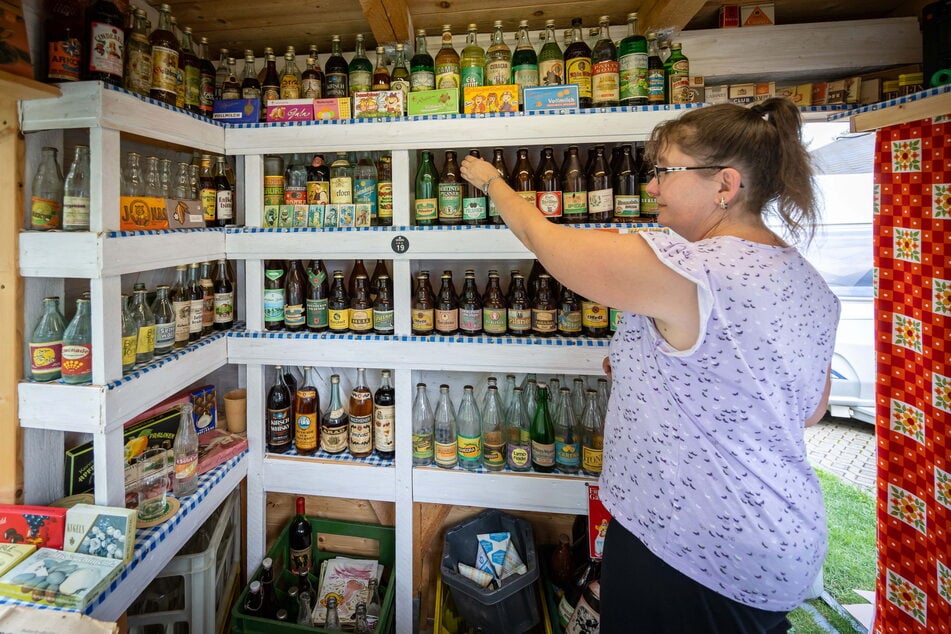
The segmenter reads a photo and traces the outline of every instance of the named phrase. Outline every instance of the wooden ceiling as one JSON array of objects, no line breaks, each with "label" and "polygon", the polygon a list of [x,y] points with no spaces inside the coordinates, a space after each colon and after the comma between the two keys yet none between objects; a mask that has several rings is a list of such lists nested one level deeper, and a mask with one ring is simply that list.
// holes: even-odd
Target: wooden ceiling
[{"label": "wooden ceiling", "polygon": [[[628,11],[639,11],[641,29],[670,27],[685,30],[716,28],[718,9],[723,2],[703,0],[576,0],[569,2],[533,0],[167,0],[180,26],[190,26],[197,35],[208,36],[212,52],[223,46],[233,51],[251,48],[259,55],[267,45],[279,52],[291,44],[299,51],[306,51],[310,44],[316,44],[321,52],[328,52],[332,34],[341,35],[344,52],[352,51],[356,33],[365,34],[368,48],[380,44],[411,41],[412,29],[425,28],[428,35],[438,35],[443,24],[451,24],[455,34],[464,33],[466,23],[477,23],[481,34],[490,33],[493,20],[502,20],[507,34],[515,30],[520,19],[527,19],[531,30],[543,29],[545,20],[554,18],[558,29],[567,28],[572,17],[583,17],[585,26],[595,26],[599,15],[610,15],[613,25],[623,25]],[[777,23],[784,24],[918,15],[928,0],[773,0]],[[619,37],[623,27],[616,26],[612,35]],[[160,0],[147,0],[149,4],[157,7]],[[487,37],[483,35],[481,44],[487,45]]]}]

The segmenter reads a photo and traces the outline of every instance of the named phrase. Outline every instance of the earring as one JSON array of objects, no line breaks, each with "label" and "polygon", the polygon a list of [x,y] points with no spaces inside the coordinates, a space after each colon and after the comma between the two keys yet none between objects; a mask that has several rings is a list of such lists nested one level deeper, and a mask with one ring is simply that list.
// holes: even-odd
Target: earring
[{"label": "earring", "polygon": [[725,198],[721,197],[718,203],[718,205],[721,209],[726,210],[728,207],[728,203],[723,199]]}]

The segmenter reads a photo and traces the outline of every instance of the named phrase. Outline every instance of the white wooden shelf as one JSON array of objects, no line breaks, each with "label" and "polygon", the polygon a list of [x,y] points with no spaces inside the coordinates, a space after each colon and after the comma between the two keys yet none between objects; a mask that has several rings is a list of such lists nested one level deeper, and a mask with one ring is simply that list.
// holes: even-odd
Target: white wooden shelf
[{"label": "white wooden shelf", "polygon": [[263,477],[269,492],[336,497],[352,499],[396,502],[396,476],[393,467],[377,466],[360,461],[324,460],[317,458],[275,454],[266,454],[264,458]]}]

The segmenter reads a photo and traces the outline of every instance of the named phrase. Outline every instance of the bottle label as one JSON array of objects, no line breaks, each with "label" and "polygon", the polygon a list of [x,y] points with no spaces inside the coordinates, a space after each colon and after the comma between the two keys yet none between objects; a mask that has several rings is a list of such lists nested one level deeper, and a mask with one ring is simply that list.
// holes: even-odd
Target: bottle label
[{"label": "bottle label", "polygon": [[62,360],[62,340],[58,341],[37,343],[30,343],[31,369],[31,374],[34,379],[41,380],[55,378],[60,375]]},{"label": "bottle label", "polygon": [[306,324],[309,329],[317,329],[326,328],[329,323],[328,318],[328,298],[320,299],[306,299]]},{"label": "bottle label", "polygon": [[153,325],[143,326],[138,328],[137,343],[137,347],[136,349],[137,355],[148,354],[152,354],[154,351],[156,340],[156,328],[154,324]]},{"label": "bottle label", "polygon": [[315,273],[312,269],[308,268],[306,271],[307,278],[310,285],[316,287],[320,286],[326,278],[326,274],[323,270],[319,270]]},{"label": "bottle label", "polygon": [[465,436],[461,434],[457,434],[457,450],[459,460],[464,464],[472,464],[474,463],[481,464],[482,460],[482,451],[481,436]]},{"label": "bottle label", "polygon": [[573,334],[574,333],[580,333],[582,329],[582,315],[581,311],[568,311],[560,310],[558,314],[558,332]]},{"label": "bottle label", "polygon": [[462,183],[438,183],[438,217],[440,221],[446,223],[462,219]]},{"label": "bottle label", "polygon": [[460,85],[460,69],[458,64],[441,64],[435,66],[435,87],[438,89],[458,89]]},{"label": "bottle label", "polygon": [[213,187],[202,187],[200,190],[200,202],[205,222],[214,222],[216,218],[217,197],[218,191]]},{"label": "bottle label", "polygon": [[606,189],[588,191],[588,211],[590,214],[601,213],[612,214],[614,209],[613,191],[610,187]]},{"label": "bottle label", "polygon": [[210,327],[214,322],[214,296],[213,289],[209,286],[204,288],[203,310],[202,319],[203,329]]},{"label": "bottle label", "polygon": [[609,316],[610,332],[616,332],[619,326],[621,319],[623,315],[623,311],[613,308],[609,308]]},{"label": "bottle label", "polygon": [[482,329],[483,312],[481,308],[473,309],[467,309],[461,308],[459,311],[459,320],[460,328],[468,332],[478,331]]},{"label": "bottle label", "polygon": [[461,78],[461,83],[463,87],[469,87],[484,86],[484,68],[480,65],[474,65],[461,68],[460,72]]},{"label": "bottle label", "polygon": [[290,411],[288,407],[280,410],[267,409],[267,430],[268,434],[267,441],[268,445],[277,447],[278,446],[288,445],[291,441],[291,430]]},{"label": "bottle label", "polygon": [[317,78],[307,78],[302,80],[301,85],[301,90],[304,98],[312,98],[317,99],[321,98],[321,92],[322,88],[321,83]]},{"label": "bottle label", "polygon": [[329,453],[339,453],[347,449],[348,443],[348,425],[338,425],[330,426],[322,424],[320,428],[320,443],[321,449]]},{"label": "bottle label", "polygon": [[688,103],[689,73],[689,62],[685,57],[672,63],[669,73],[669,89],[670,103]]},{"label": "bottle label", "polygon": [[558,191],[536,191],[536,206],[542,213],[546,217],[551,218],[562,217],[563,213],[562,200],[562,192]]},{"label": "bottle label", "polygon": [[532,313],[531,309],[513,309],[509,308],[507,317],[509,330],[515,333],[526,333],[531,330],[532,322]]},{"label": "bottle label", "polygon": [[[123,73],[124,47],[124,32],[122,28],[110,24],[93,21],[90,26],[91,38],[89,56],[89,71],[96,73],[106,73],[112,75],[121,80]],[[173,83],[172,92],[176,89]],[[177,67],[177,53],[175,61]]]},{"label": "bottle label", "polygon": [[351,416],[349,425],[349,449],[352,454],[366,454],[373,450],[373,423],[371,414],[364,416]]},{"label": "bottle label", "polygon": [[[200,300],[193,300],[190,302],[189,323],[189,333],[200,333],[202,329],[203,308],[204,302],[203,298]],[[141,341],[139,345],[141,346]]]},{"label": "bottle label", "polygon": [[[378,208],[377,215],[380,220],[387,220],[391,221],[393,216],[393,185],[391,181],[379,181],[377,184],[377,202]],[[390,224],[388,222],[383,224]]]},{"label": "bottle label", "polygon": [[507,328],[507,311],[503,308],[483,308],[483,329],[486,334],[493,335],[505,335]]},{"label": "bottle label", "polygon": [[230,189],[218,190],[216,193],[216,214],[218,222],[230,221],[233,217],[233,195]]},{"label": "bottle label", "polygon": [[640,52],[623,55],[619,61],[619,96],[622,101],[633,99],[646,100],[648,96],[648,56],[646,52]]},{"label": "bottle label", "polygon": [[372,85],[372,74],[370,71],[360,70],[349,71],[349,88],[351,95],[356,92],[369,91]]},{"label": "bottle label", "polygon": [[[413,448],[412,455],[414,462],[428,462],[432,460],[434,455],[433,439],[431,434],[412,434],[412,441]],[[453,444],[453,457],[455,454],[455,448]]]},{"label": "bottle label", "polygon": [[[211,113],[213,109],[215,82],[215,77],[209,74],[201,73],[199,85],[199,103],[203,112]],[[253,94],[246,95],[249,98],[260,99],[260,91],[258,90]]]},{"label": "bottle label", "polygon": [[556,441],[555,445],[556,457],[556,464],[571,468],[577,468],[580,463],[580,457],[579,453],[580,443],[565,443]]},{"label": "bottle label", "polygon": [[284,288],[277,289],[265,289],[263,298],[264,304],[264,319],[265,323],[283,323],[284,319]]},{"label": "bottle label", "polygon": [[393,452],[395,449],[395,406],[391,405],[380,406],[374,405],[373,415],[374,437],[374,447],[377,452]]},{"label": "bottle label", "polygon": [[502,442],[502,436],[501,432],[486,432],[483,446],[483,462],[486,467],[503,468],[506,463],[506,448],[504,442]]},{"label": "bottle label", "polygon": [[648,222],[656,218],[658,214],[658,208],[656,200],[647,192],[647,183],[642,183],[640,186],[640,216],[644,217]]},{"label": "bottle label", "polygon": [[526,191],[518,191],[515,193],[534,206],[536,203],[536,190],[528,190]]},{"label": "bottle label", "polygon": [[186,106],[191,106],[198,107],[200,103],[201,77],[200,67],[188,65],[185,70],[185,102]]},{"label": "bottle label", "polygon": [[557,329],[557,309],[532,309],[532,330],[539,333],[546,334],[556,333]]},{"label": "bottle label", "polygon": [[284,324],[288,327],[293,327],[304,326],[306,322],[304,311],[304,306],[301,304],[286,304],[284,307]]},{"label": "bottle label", "polygon": [[466,198],[462,198],[462,217],[464,221],[472,221],[485,220],[487,216],[486,199],[483,195],[478,197]]},{"label": "bottle label", "polygon": [[354,203],[367,203],[375,206],[377,203],[377,181],[369,179],[357,179],[355,182]]},{"label": "bottle label", "polygon": [[437,220],[438,216],[438,203],[436,198],[421,199],[417,198],[414,203],[415,217],[418,224],[421,221]]},{"label": "bottle label", "polygon": [[157,324],[155,327],[155,338],[154,349],[157,351],[167,351],[173,347],[175,340],[175,322],[167,322],[169,323]]},{"label": "bottle label", "polygon": [[160,46],[152,46],[152,80],[151,89],[154,91],[160,91],[172,93],[176,93],[178,80],[178,70],[179,54],[175,50]]},{"label": "bottle label", "polygon": [[[129,367],[134,366],[136,359],[137,333],[122,338],[122,365],[125,367]],[[187,331],[186,329],[185,339],[187,342]]]},{"label": "bottle label", "polygon": [[61,372],[63,376],[80,376],[92,373],[92,348],[91,344],[68,344],[64,343],[62,347],[62,355]]},{"label": "bottle label", "polygon": [[587,301],[582,301],[582,326],[590,328],[599,328],[608,326],[608,311],[606,306],[595,302]]},{"label": "bottle label", "polygon": [[600,61],[592,65],[592,98],[593,104],[610,103],[617,104],[619,100],[619,62],[610,60],[608,61]]},{"label": "bottle label", "polygon": [[178,302],[173,302],[173,312],[175,315],[175,341],[188,341],[188,337],[191,309],[189,301],[180,301]]},{"label": "bottle label", "polygon": [[48,49],[48,75],[51,80],[76,81],[80,79],[81,57],[81,41],[77,38],[68,38],[70,39],[49,42]]},{"label": "bottle label", "polygon": [[665,103],[665,85],[666,75],[663,68],[657,68],[655,69],[648,69],[647,86],[648,84],[648,97],[649,103]]},{"label": "bottle label", "polygon": [[89,197],[81,196],[64,196],[63,205],[63,225],[65,229],[74,228],[89,228],[89,217],[90,201]]},{"label": "bottle label", "polygon": [[308,191],[306,186],[285,186],[283,193],[283,204],[290,205],[307,204]]},{"label": "bottle label", "polygon": [[578,85],[579,98],[583,99],[592,97],[591,74],[591,60],[587,57],[577,57],[566,60],[566,83]]},{"label": "bottle label", "polygon": [[489,218],[495,218],[500,216],[501,214],[499,210],[494,202],[490,197],[486,197],[487,199],[487,204],[488,214]]},{"label": "bottle label", "polygon": [[126,47],[128,59],[127,64],[128,71],[126,79],[126,87],[136,93],[148,96],[151,88],[151,75],[152,71],[151,48],[147,40]]},{"label": "bottle label", "polygon": [[373,327],[373,308],[358,309],[357,307],[350,310],[350,329],[356,333],[369,333]]},{"label": "bottle label", "polygon": [[459,326],[459,313],[458,309],[446,310],[435,309],[434,314],[434,325],[436,332],[443,333],[453,332],[457,330]]},{"label": "bottle label", "polygon": [[59,228],[61,217],[62,206],[59,201],[33,196],[31,206],[31,224],[34,229],[55,229]]},{"label": "bottle label", "polygon": [[575,608],[571,604],[565,592],[559,602],[558,607],[558,616],[562,629],[566,628],[570,620]]},{"label": "bottle label", "polygon": [[344,309],[328,309],[328,323],[330,331],[347,331],[350,327],[350,308]]},{"label": "bottle label", "polygon": [[[330,183],[327,181],[307,181],[307,204],[329,204],[330,200]],[[281,177],[282,184],[283,189],[283,177]]]},{"label": "bottle label", "polygon": [[582,467],[586,472],[593,473],[600,473],[602,469],[602,450],[596,449],[585,446],[582,449]]},{"label": "bottle label", "polygon": [[434,329],[434,309],[414,309],[411,311],[412,329],[414,331],[430,331]]},{"label": "bottle label", "polygon": [[629,195],[614,194],[614,215],[616,218],[631,219],[636,219],[640,214],[640,198],[639,194]]},{"label": "bottle label", "polygon": [[411,72],[410,81],[411,91],[414,92],[434,90],[435,88],[435,76],[433,71],[425,70],[420,71],[415,71]]},{"label": "bottle label", "polygon": [[563,68],[563,59],[556,58],[547,60],[539,60],[539,77],[541,84],[546,86],[553,85],[560,85],[564,83]]},{"label": "bottle label", "polygon": [[435,442],[435,461],[437,465],[447,467],[455,466],[458,462],[457,443],[455,442],[445,443]]},{"label": "bottle label", "polygon": [[493,86],[496,85],[507,85],[511,83],[511,61],[502,59],[504,60],[494,60],[486,62],[485,71],[485,85]]},{"label": "bottle label", "polygon": [[[298,452],[315,450],[317,446],[317,439],[318,425],[316,413],[299,413],[296,415],[295,432],[295,442]],[[315,398],[316,392],[311,390],[309,398]],[[305,392],[298,391],[298,397]]]},{"label": "bottle label", "polygon": [[531,445],[532,449],[533,463],[543,467],[550,467],[555,465],[555,443],[542,443],[532,440]]},{"label": "bottle label", "polygon": [[349,177],[338,177],[336,178],[331,178],[330,185],[330,202],[333,204],[353,204],[353,180]]},{"label": "bottle label", "polygon": [[312,558],[311,547],[301,549],[289,548],[290,559],[291,563],[291,572],[296,575],[300,574],[302,572],[310,572],[312,564],[311,556]]},{"label": "bottle label", "polygon": [[348,90],[348,75],[345,73],[331,73],[327,72],[325,76],[327,91],[327,97],[344,98],[349,97]]},{"label": "bottle label", "polygon": [[[513,77],[514,83],[520,86],[521,88],[539,86],[539,67],[531,65],[518,65],[513,68]],[[503,97],[503,108],[505,104]]]},{"label": "bottle label", "polygon": [[280,86],[280,97],[283,99],[296,99],[300,98],[300,83],[294,74],[287,74],[282,76]]},{"label": "bottle label", "polygon": [[[262,104],[265,108],[270,101],[280,99],[280,90],[279,86],[262,86]],[[226,98],[223,92],[222,99]]]},{"label": "bottle label", "polygon": [[380,334],[392,334],[394,331],[394,309],[385,310],[373,309],[373,330]]},{"label": "bottle label", "polygon": [[393,78],[391,82],[390,90],[402,92],[404,96],[403,103],[403,111],[406,112],[407,102],[406,96],[410,91],[410,83],[406,79],[398,78]]},{"label": "bottle label", "polygon": [[563,192],[563,204],[564,216],[570,221],[575,220],[577,216],[582,215],[587,213],[587,191],[581,191],[579,192]]},{"label": "bottle label", "polygon": [[510,468],[514,470],[527,470],[531,464],[531,447],[528,445],[515,445],[510,442],[507,446],[507,462]]},{"label": "bottle label", "polygon": [[228,292],[224,293],[214,293],[214,318],[213,322],[216,324],[231,324],[234,320],[234,296],[233,292]]}]

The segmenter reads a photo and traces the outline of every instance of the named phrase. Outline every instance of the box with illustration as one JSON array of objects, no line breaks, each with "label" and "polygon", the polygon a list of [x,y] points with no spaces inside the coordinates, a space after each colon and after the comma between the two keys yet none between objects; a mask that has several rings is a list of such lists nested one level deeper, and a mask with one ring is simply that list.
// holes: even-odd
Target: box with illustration
[{"label": "box with illustration", "polygon": [[72,609],[83,610],[117,577],[125,565],[122,560],[68,552],[46,548],[41,548],[0,577],[0,594],[14,599]]},{"label": "box with illustration", "polygon": [[464,113],[469,114],[479,114],[503,112],[519,112],[519,87],[515,85],[498,85],[496,86],[485,86],[465,87]]},{"label": "box with illustration", "polygon": [[11,544],[31,544],[36,547],[62,548],[64,538],[66,509],[53,507],[3,504],[0,507],[0,543]]},{"label": "box with illustration", "polygon": [[361,91],[353,93],[353,110],[355,119],[368,118],[393,117],[401,116],[404,108],[402,91],[397,90],[389,91]]},{"label": "box with illustration", "polygon": [[580,107],[578,85],[558,85],[553,86],[525,87],[523,95],[523,106],[525,111],[552,110],[565,110],[576,109]]},{"label": "box with illustration", "polygon": [[412,92],[407,95],[407,113],[411,116],[449,114],[459,114],[459,95],[458,90],[450,89],[440,89],[435,90]]},{"label": "box with illustration", "polygon": [[132,562],[135,543],[136,511],[131,509],[83,504],[78,504],[67,510],[65,539],[63,549],[68,552],[73,552],[122,560],[126,563]]}]

